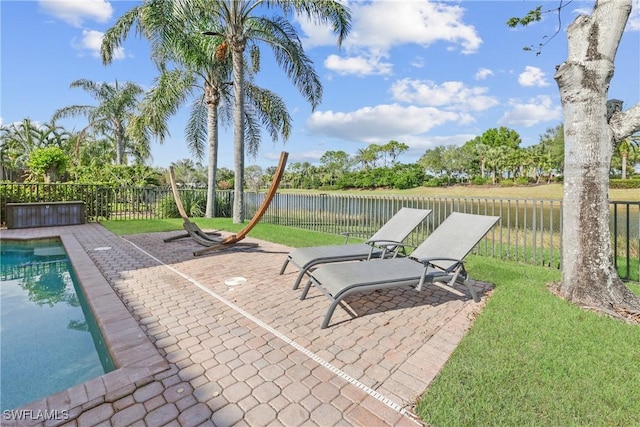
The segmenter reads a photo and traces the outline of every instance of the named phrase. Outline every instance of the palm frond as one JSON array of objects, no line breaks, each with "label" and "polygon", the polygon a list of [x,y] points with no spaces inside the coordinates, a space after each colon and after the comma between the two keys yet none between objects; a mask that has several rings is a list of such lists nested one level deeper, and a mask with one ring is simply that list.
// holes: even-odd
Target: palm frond
[{"label": "palm frond", "polygon": [[187,145],[191,154],[198,159],[202,160],[205,156],[205,152],[207,143],[207,129],[206,125],[207,121],[207,106],[203,98],[198,98],[193,104],[187,125],[185,131]]}]

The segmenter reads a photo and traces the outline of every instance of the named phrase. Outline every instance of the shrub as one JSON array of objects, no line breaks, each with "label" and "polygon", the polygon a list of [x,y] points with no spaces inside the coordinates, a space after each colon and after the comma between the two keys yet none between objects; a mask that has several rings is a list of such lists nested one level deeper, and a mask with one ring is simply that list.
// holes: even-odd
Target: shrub
[{"label": "shrub", "polygon": [[428,187],[436,187],[443,186],[443,184],[441,180],[437,178],[433,178],[426,180],[423,184],[423,186]]},{"label": "shrub", "polygon": [[491,179],[489,178],[477,176],[475,177],[473,177],[470,181],[472,185],[485,185],[491,183]]},{"label": "shrub", "polygon": [[640,189],[640,178],[636,178],[632,179],[610,179],[610,188],[617,189],[633,189],[637,188]]},{"label": "shrub", "polygon": [[398,165],[394,166],[392,176],[392,184],[395,189],[406,189],[418,187],[424,181],[425,177],[424,171],[419,165],[413,164],[404,165],[403,163]]},{"label": "shrub", "polygon": [[49,147],[39,148],[34,150],[30,153],[28,164],[32,179],[37,179],[43,177],[46,183],[54,182],[58,180],[58,176],[64,172],[68,166],[70,159],[60,147],[54,146],[47,146]]},{"label": "shrub", "polygon": [[[182,203],[187,215],[191,217],[201,217],[204,215],[206,208],[206,192],[197,190],[188,190],[186,191],[181,191],[180,195]],[[180,216],[175,200],[172,194],[169,194],[161,200],[160,208],[168,218],[179,218]]]},{"label": "shrub", "polygon": [[515,184],[514,180],[508,179],[504,179],[506,180],[501,180],[499,184],[503,187],[511,187],[515,186]]}]

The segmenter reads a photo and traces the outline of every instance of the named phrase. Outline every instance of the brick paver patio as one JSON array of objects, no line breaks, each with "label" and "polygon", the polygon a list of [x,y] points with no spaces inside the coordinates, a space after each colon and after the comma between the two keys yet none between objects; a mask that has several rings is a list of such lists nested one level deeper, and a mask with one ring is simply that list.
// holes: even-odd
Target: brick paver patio
[{"label": "brick paver patio", "polygon": [[[61,235],[84,287],[94,287],[87,299],[105,312],[96,315],[120,369],[22,408],[21,416],[39,419],[17,421],[3,413],[2,425],[137,426],[295,426],[306,425],[331,426],[422,425],[412,412],[413,405],[435,377],[483,305],[433,286],[420,293],[410,288],[359,294],[346,301],[353,314],[339,307],[328,329],[319,328],[330,301],[313,288],[307,299],[299,301],[300,291],[290,289],[297,273],[292,266],[283,276],[277,274],[290,248],[261,240],[256,248],[237,247],[195,258],[191,253],[201,247],[188,238],[165,244],[162,240],[179,232],[115,236],[96,223],[78,226],[0,231],[1,239]],[[225,286],[225,279],[241,276],[248,281],[238,286]],[[485,301],[488,285],[476,284]]]}]

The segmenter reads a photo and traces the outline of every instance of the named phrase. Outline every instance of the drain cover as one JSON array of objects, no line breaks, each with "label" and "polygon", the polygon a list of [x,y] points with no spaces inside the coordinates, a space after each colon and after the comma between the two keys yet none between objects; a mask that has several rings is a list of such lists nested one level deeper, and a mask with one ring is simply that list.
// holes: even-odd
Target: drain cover
[{"label": "drain cover", "polygon": [[242,284],[246,282],[247,280],[246,278],[242,277],[234,277],[226,279],[224,283],[228,286],[237,286]]}]

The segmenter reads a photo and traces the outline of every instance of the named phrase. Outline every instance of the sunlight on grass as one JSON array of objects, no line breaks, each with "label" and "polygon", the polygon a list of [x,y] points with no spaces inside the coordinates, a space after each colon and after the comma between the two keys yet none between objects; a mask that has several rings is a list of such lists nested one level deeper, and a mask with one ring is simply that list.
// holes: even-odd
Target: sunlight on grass
[{"label": "sunlight on grass", "polygon": [[631,325],[580,309],[552,295],[546,288],[547,284],[560,278],[558,271],[472,256],[467,264],[474,277],[497,284],[493,295],[471,329],[420,402],[416,411],[431,425],[640,425],[640,368],[640,327]]},{"label": "sunlight on grass", "polygon": [[[274,242],[293,247],[340,244],[344,243],[344,237],[335,235],[263,223],[259,223],[251,230],[250,237]],[[136,234],[160,231],[174,231],[183,230],[182,219],[166,219],[162,220],[141,220],[119,221],[104,221],[100,223],[115,234],[120,235]],[[191,220],[204,230],[222,230],[234,233],[239,231],[247,224],[234,224],[230,218],[195,218]],[[350,241],[359,241],[350,237]]]},{"label": "sunlight on grass", "polygon": [[[396,195],[407,196],[448,197],[475,198],[479,197],[488,198],[527,199],[544,199],[561,200],[563,196],[563,185],[558,183],[510,187],[494,186],[457,185],[448,187],[418,187],[405,190],[391,189],[331,191],[330,194],[352,194],[386,196]],[[636,189],[609,189],[609,196],[612,201],[640,201],[640,191]],[[328,193],[324,190],[299,190],[283,189],[282,192],[311,194],[318,193]]]}]

